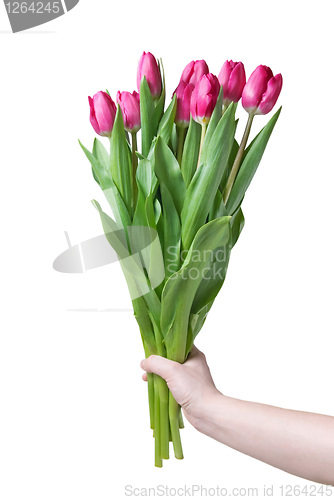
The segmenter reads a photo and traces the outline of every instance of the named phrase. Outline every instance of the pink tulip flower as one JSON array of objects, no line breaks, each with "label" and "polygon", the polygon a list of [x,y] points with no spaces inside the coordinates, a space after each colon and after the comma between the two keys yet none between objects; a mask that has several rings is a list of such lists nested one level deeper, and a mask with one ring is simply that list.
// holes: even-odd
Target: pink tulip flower
[{"label": "pink tulip flower", "polygon": [[226,60],[223,65],[219,74],[218,77],[220,84],[223,88],[223,99],[224,105],[228,105],[231,102],[238,102],[241,97],[243,89],[246,83],[246,78],[244,66],[242,62],[236,62]]},{"label": "pink tulip flower", "polygon": [[209,121],[217,101],[220,90],[220,85],[217,77],[210,73],[203,76],[196,85],[193,91],[191,98],[190,108],[193,119],[200,124],[207,124]]},{"label": "pink tulip flower", "polygon": [[274,77],[272,70],[268,67],[260,64],[253,72],[249,78],[243,90],[242,97],[242,105],[248,113],[257,115],[261,114],[264,115],[270,112],[276,103],[282,88],[282,75],[278,74]]},{"label": "pink tulip flower", "polygon": [[141,126],[140,113],[139,94],[135,90],[132,94],[126,91],[122,92],[118,91],[116,100],[120,107],[122,112],[125,130],[131,133],[137,133]]},{"label": "pink tulip flower", "polygon": [[156,58],[149,52],[143,52],[138,64],[137,75],[137,83],[138,91],[140,91],[140,84],[142,80],[143,76],[145,76],[150,90],[153,98],[156,99],[160,96],[162,91],[162,87],[161,76],[158,64]]},{"label": "pink tulip flower", "polygon": [[196,61],[192,61],[187,65],[183,71],[181,76],[181,80],[188,84],[190,83],[195,86],[201,78],[204,75],[209,73],[209,69],[207,63],[203,60],[198,60]]},{"label": "pink tulip flower", "polygon": [[116,106],[110,95],[102,91],[97,92],[93,97],[94,98],[88,97],[90,108],[90,121],[96,133],[102,136],[110,137],[111,135],[116,113]]},{"label": "pink tulip flower", "polygon": [[188,84],[181,80],[178,86],[174,92],[177,97],[177,106],[176,113],[175,122],[179,127],[185,128],[189,125],[190,117],[190,102],[192,93],[194,89],[194,85],[190,83]]}]

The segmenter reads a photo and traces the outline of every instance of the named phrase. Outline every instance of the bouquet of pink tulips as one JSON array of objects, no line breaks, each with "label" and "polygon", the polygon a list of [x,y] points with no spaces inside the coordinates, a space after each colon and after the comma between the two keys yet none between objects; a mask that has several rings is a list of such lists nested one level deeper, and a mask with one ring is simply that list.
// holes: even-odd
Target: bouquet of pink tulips
[{"label": "bouquet of pink tulips", "polygon": [[[268,114],[275,105],[282,87],[281,74],[274,76],[270,68],[262,65],[257,67],[246,82],[244,64],[226,60],[217,78],[211,73],[205,61],[192,61],[185,68],[171,100],[165,110],[165,80],[162,64],[150,53],[144,52],[139,61],[137,76],[138,92],[117,92],[116,105],[108,92],[99,92],[89,99],[91,124],[97,134],[107,138],[106,147],[96,138],[91,152],[80,144],[91,164],[94,178],[102,189],[110,206],[113,217],[105,213],[97,201],[92,201],[100,215],[106,237],[118,256],[128,285],[146,356],[157,354],[181,363],[185,361],[213,303],[225,279],[231,250],[239,238],[244,222],[241,206],[245,193],[256,171],[280,112],[276,112],[251,143],[247,144],[254,116]],[[155,465],[161,468],[163,459],[169,459],[169,442],[172,441],[176,458],[183,459],[179,428],[183,427],[181,411],[163,379],[153,374],[148,374],[150,422],[155,440]],[[249,116],[240,145],[235,138],[237,125],[236,114],[239,99]]]}]

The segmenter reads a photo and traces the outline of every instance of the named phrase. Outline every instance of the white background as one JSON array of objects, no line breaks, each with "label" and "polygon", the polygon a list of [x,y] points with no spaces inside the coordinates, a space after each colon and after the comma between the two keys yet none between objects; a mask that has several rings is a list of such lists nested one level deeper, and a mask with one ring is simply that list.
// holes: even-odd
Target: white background
[{"label": "white background", "polygon": [[[183,67],[191,60],[205,58],[212,72],[217,73],[226,58],[244,62],[248,76],[259,63],[283,74],[283,89],[278,104],[284,107],[256,176],[244,201],[246,226],[233,253],[226,282],[196,343],[205,352],[218,389],[230,396],[285,407],[334,415],[333,378],[333,215],[333,121],[332,2],[269,2],[263,1],[209,2],[171,1],[167,4],[146,0],[118,5],[114,2],[81,0],[74,10],[51,23],[20,34],[10,34],[4,6],[0,4],[1,96],[0,120],[1,168],[1,280],[0,421],[0,499],[5,500],[101,500],[124,497],[125,484],[148,488],[161,483],[170,487],[198,484],[209,487],[248,488],[274,485],[277,499],[280,485],[311,484],[243,455],[201,435],[188,424],[182,433],[185,460],[168,460],[161,471],[153,466],[153,441],[148,425],[146,386],[142,381],[139,363],[143,356],[138,328],[130,310],[131,304],[118,263],[80,276],[55,273],[51,263],[66,248],[65,229],[74,244],[101,233],[98,214],[89,201],[94,197],[102,202],[104,198],[92,178],[89,165],[77,142],[78,137],[90,148],[94,135],[89,122],[87,96],[107,87],[114,96],[117,90],[135,89],[137,61],[144,49],[164,59],[169,97],[176,86]],[[247,115],[239,106],[239,137]],[[269,117],[257,117],[253,131],[254,135]],[[114,308],[114,312],[69,311],[90,308],[100,310]]]}]

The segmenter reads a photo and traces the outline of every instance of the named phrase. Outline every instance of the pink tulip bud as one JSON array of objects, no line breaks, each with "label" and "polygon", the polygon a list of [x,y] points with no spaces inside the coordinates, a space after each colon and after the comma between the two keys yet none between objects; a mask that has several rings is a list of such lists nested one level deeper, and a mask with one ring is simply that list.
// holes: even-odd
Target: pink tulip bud
[{"label": "pink tulip bud", "polygon": [[181,80],[188,84],[190,83],[195,86],[201,78],[204,75],[209,73],[209,69],[207,63],[203,60],[196,60],[198,61],[193,61],[188,64],[183,71],[181,76]]},{"label": "pink tulip bud", "polygon": [[90,108],[90,121],[96,133],[102,136],[110,137],[111,135],[116,113],[116,106],[110,95],[102,91],[97,92],[93,97],[94,98],[88,97]]},{"label": "pink tulip bud", "polygon": [[190,108],[193,119],[200,124],[207,124],[209,121],[217,101],[220,90],[220,85],[217,77],[210,73],[203,76],[196,85],[193,91],[191,98]]},{"label": "pink tulip bud", "polygon": [[238,102],[241,97],[243,89],[246,83],[246,78],[244,66],[242,62],[236,62],[226,60],[223,65],[219,74],[218,77],[220,84],[223,88],[223,94],[224,104],[227,105],[231,102]]},{"label": "pink tulip bud", "polygon": [[132,94],[126,91],[122,92],[118,91],[116,100],[120,107],[123,115],[124,127],[127,131],[131,133],[137,133],[141,126],[140,115],[139,93],[135,91]]},{"label": "pink tulip bud", "polygon": [[153,98],[156,99],[160,96],[162,91],[162,87],[161,76],[157,61],[153,55],[149,52],[143,52],[138,64],[137,77],[137,83],[138,91],[140,91],[140,84],[143,76],[145,76],[150,90]]},{"label": "pink tulip bud", "polygon": [[177,107],[176,112],[175,123],[179,126],[185,128],[189,125],[190,117],[190,102],[192,93],[194,89],[194,84],[188,84],[181,80],[178,86],[174,92],[177,97]]},{"label": "pink tulip bud", "polygon": [[275,105],[281,91],[282,85],[282,75],[280,74],[273,76],[272,70],[268,67],[260,64],[253,72],[249,78],[243,90],[242,97],[242,105],[248,113],[259,114],[263,115],[269,113]]}]

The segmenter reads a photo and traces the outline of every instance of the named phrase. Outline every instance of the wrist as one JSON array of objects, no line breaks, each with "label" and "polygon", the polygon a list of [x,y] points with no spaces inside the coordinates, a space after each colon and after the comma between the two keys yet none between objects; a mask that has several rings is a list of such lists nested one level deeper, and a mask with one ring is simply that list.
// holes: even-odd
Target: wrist
[{"label": "wrist", "polygon": [[224,406],[225,401],[226,397],[219,391],[215,388],[211,391],[206,393],[201,400],[196,410],[192,412],[191,418],[191,422],[194,427],[200,432],[209,435],[214,425],[217,413],[221,411],[222,406]]}]

